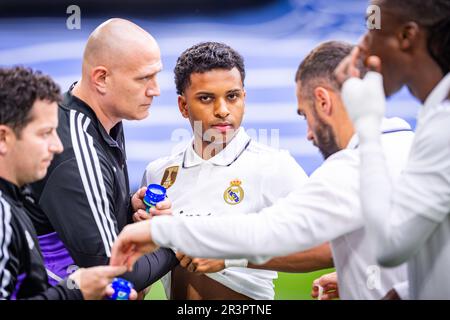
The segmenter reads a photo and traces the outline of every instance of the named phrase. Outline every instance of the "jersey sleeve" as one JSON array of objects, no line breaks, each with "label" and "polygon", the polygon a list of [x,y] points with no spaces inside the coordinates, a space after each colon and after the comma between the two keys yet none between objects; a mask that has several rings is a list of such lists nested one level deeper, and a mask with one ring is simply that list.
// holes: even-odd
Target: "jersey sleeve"
[{"label": "jersey sleeve", "polygon": [[[358,181],[358,171],[356,165],[350,166],[348,164],[324,167],[310,178],[304,186],[296,189],[286,197],[278,200],[273,206],[264,209],[258,214],[248,214],[237,219],[231,216],[210,217],[206,218],[161,216],[153,218],[151,226],[151,234],[154,241],[159,245],[165,247],[174,247],[192,256],[211,258],[225,258],[229,259],[244,258],[256,263],[262,263],[274,256],[282,256],[308,249],[333,239],[341,235],[355,230],[361,226],[363,222],[359,214]],[[347,179],[342,179],[343,174]]]},{"label": "jersey sleeve", "polygon": [[427,126],[418,126],[408,161],[398,180],[394,181],[390,178],[385,158],[378,137],[369,137],[365,140],[361,140],[361,201],[367,229],[376,245],[376,250],[379,263],[386,266],[395,266],[408,260],[427,240],[440,223],[448,216],[450,204],[450,164],[448,160],[450,156],[450,130],[448,124],[450,120],[450,112],[448,108],[442,108],[437,112],[431,111],[421,122],[427,122]]}]

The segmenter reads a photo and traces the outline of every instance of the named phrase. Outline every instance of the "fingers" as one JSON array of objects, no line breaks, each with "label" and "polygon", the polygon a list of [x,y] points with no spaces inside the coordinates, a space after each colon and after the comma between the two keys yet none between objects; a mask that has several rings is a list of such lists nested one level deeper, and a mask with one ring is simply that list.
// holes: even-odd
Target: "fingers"
[{"label": "fingers", "polygon": [[142,253],[134,251],[128,258],[126,263],[127,269],[130,272],[132,272],[133,268],[133,266],[138,259],[142,256]]},{"label": "fingers", "polygon": [[180,261],[180,266],[184,268],[187,268],[192,261],[192,258],[188,256],[183,256]]},{"label": "fingers", "polygon": [[105,296],[110,297],[114,294],[115,291],[114,290],[111,285],[112,284],[109,284],[106,289],[105,292]]},{"label": "fingers", "polygon": [[138,294],[135,289],[132,289],[129,296],[129,300],[137,300],[138,296]]},{"label": "fingers", "polygon": [[136,193],[139,199],[143,199],[145,195],[146,189],[148,188],[144,187],[141,187]]},{"label": "fingers", "polygon": [[141,187],[132,197],[132,204],[134,211],[137,211],[139,209],[145,209],[145,204],[143,203],[143,199],[145,195],[146,189],[146,187]]},{"label": "fingers", "polygon": [[111,266],[117,266],[126,265],[126,262],[129,254],[132,247],[131,244],[130,244],[126,242],[119,236],[114,243],[111,254],[110,263]]},{"label": "fingers", "polygon": [[185,254],[179,251],[175,253],[176,257],[180,262],[182,259],[185,255]]},{"label": "fingers", "polygon": [[334,271],[333,273],[326,274],[322,276],[318,279],[318,285],[319,285],[325,288],[331,285],[335,285],[333,286],[337,287],[337,275]]},{"label": "fingers", "polygon": [[134,213],[133,217],[133,221],[136,222],[144,221],[149,219],[151,218],[151,214],[146,212],[145,210],[139,209],[138,211]]},{"label": "fingers", "polygon": [[155,209],[154,207],[150,208],[150,211],[149,211],[152,216],[164,215],[168,215],[172,214],[172,205],[171,201],[167,198],[165,200],[157,203]]},{"label": "fingers", "polygon": [[333,291],[325,292],[325,290],[320,300],[330,300],[334,299],[339,298],[338,292],[337,291]]},{"label": "fingers", "polygon": [[190,261],[192,262],[188,264],[187,269],[190,272],[196,272],[197,270],[197,265],[194,261]]},{"label": "fingers", "polygon": [[127,271],[127,268],[123,265],[119,266],[104,266],[94,267],[99,269],[95,270],[101,272],[102,276],[103,276],[111,280],[116,277],[120,275],[121,275]]},{"label": "fingers", "polygon": [[149,215],[150,217],[155,216],[168,215],[172,215],[172,209],[159,210],[159,209],[152,207],[149,211]]},{"label": "fingers", "polygon": [[166,198],[165,200],[161,201],[156,204],[156,208],[159,210],[162,210],[171,209],[172,205],[170,199]]},{"label": "fingers", "polygon": [[318,298],[319,292],[319,285],[318,280],[320,279],[317,279],[313,281],[311,295],[314,298]]},{"label": "fingers", "polygon": [[355,46],[349,55],[343,59],[335,70],[334,74],[339,84],[341,85],[348,79],[352,77],[360,77],[360,72],[358,66],[358,62],[360,59],[360,51],[359,47]]}]

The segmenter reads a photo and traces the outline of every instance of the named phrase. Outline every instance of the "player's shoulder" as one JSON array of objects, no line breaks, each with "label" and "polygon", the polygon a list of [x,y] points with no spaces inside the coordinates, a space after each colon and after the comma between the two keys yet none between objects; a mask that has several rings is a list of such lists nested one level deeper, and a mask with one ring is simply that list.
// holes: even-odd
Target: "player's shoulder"
[{"label": "player's shoulder", "polygon": [[182,164],[184,154],[184,150],[179,152],[178,152],[168,156],[162,157],[152,161],[148,164],[146,168],[146,172],[153,173],[157,172],[171,166],[177,166]]},{"label": "player's shoulder", "polygon": [[247,149],[248,153],[255,154],[259,156],[270,157],[291,157],[289,151],[285,149],[282,149],[267,145],[254,140],[252,140],[249,145]]},{"label": "player's shoulder", "polygon": [[340,150],[331,155],[314,171],[312,175],[324,174],[326,175],[330,174],[339,175],[340,173],[359,168],[359,150],[354,148],[346,148],[341,150]]}]

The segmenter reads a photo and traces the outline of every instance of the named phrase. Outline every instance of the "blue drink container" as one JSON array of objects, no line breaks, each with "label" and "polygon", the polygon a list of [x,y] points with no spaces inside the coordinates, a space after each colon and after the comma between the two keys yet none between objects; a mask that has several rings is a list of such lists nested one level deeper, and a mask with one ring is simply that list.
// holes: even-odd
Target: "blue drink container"
[{"label": "blue drink container", "polygon": [[132,283],[124,279],[120,278],[114,278],[113,282],[112,283],[112,287],[114,290],[114,294],[108,299],[113,300],[129,300],[129,296],[133,287]]},{"label": "blue drink container", "polygon": [[155,207],[157,203],[164,200],[166,196],[166,188],[158,184],[149,184],[147,188],[143,201],[146,206],[146,210],[148,213],[151,207]]}]

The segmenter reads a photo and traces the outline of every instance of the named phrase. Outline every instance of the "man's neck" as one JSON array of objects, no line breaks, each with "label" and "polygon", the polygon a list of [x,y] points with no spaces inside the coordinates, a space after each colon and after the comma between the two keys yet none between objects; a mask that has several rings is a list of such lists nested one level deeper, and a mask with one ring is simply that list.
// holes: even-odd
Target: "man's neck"
[{"label": "man's neck", "polygon": [[417,64],[414,72],[409,79],[409,82],[406,84],[412,94],[422,102],[423,104],[432,91],[445,76],[439,66],[433,61],[432,62],[420,64]]},{"label": "man's neck", "polygon": [[11,183],[20,188],[22,184],[18,182],[18,180],[17,178],[11,170],[12,166],[8,165],[6,162],[2,161],[0,164],[0,177],[5,180]]},{"label": "man's neck", "polygon": [[94,112],[96,116],[100,123],[109,135],[111,129],[120,121],[120,119],[116,119],[105,112],[104,108],[102,108],[96,100],[91,97],[88,90],[85,89],[81,80],[74,87],[71,93],[76,97],[81,100],[85,102]]},{"label": "man's neck", "polygon": [[215,156],[221,152],[226,148],[227,144],[228,143],[219,144],[215,144],[210,142],[206,142],[196,137],[194,139],[194,145],[193,143],[194,150],[197,155],[204,160],[208,160]]}]

